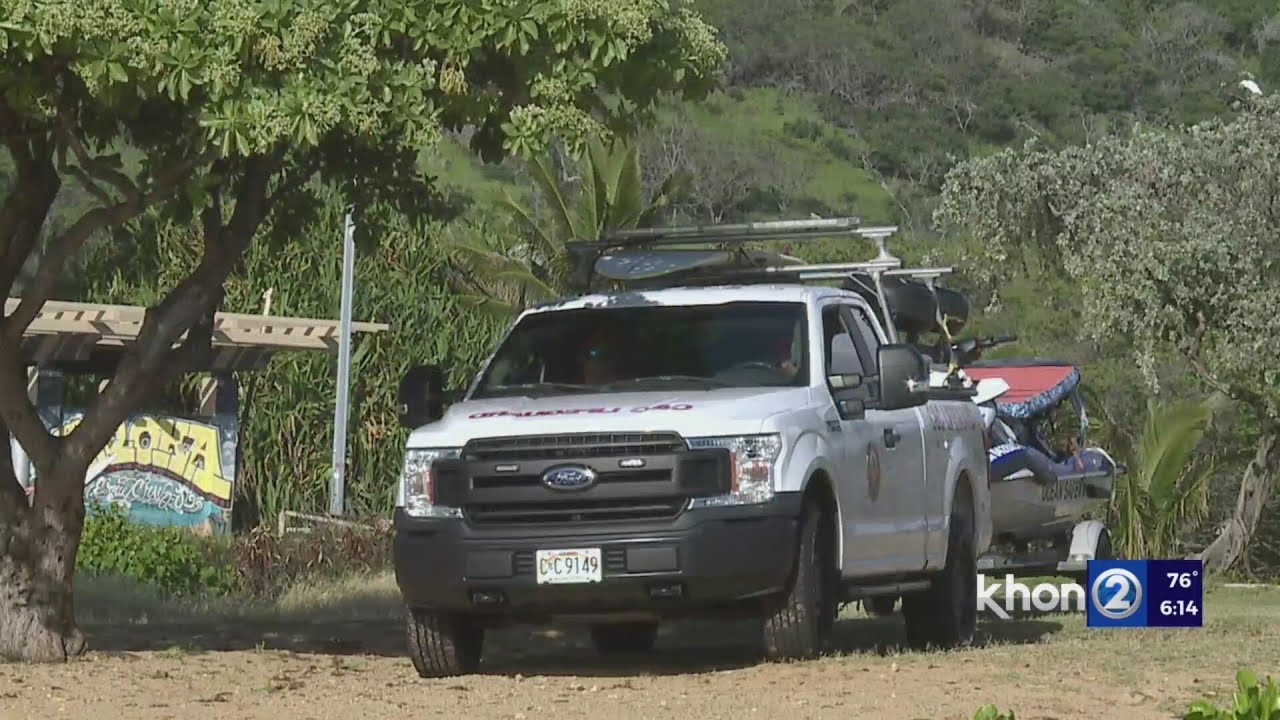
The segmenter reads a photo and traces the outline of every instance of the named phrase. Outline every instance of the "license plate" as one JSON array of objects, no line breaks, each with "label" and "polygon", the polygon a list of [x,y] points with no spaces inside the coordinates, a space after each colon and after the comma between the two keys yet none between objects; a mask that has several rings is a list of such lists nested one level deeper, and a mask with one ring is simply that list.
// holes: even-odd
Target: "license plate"
[{"label": "license plate", "polygon": [[567,584],[601,582],[602,578],[601,552],[599,548],[540,550],[535,553],[536,568],[536,583],[541,584]]}]

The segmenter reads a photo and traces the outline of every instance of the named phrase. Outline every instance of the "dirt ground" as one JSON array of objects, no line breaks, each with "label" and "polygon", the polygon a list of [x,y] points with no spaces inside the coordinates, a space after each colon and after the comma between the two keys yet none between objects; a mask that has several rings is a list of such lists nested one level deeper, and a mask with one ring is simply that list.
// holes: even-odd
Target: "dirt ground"
[{"label": "dirt ground", "polygon": [[1205,696],[1227,704],[1236,668],[1247,664],[1262,674],[1280,672],[1280,590],[1215,590],[1206,599],[1206,628],[1179,630],[1088,630],[1079,615],[1050,615],[981,623],[978,647],[955,653],[913,653],[898,648],[903,631],[897,618],[881,620],[850,613],[838,625],[837,654],[819,660],[789,664],[761,664],[751,625],[715,624],[665,626],[655,653],[641,658],[598,658],[578,628],[529,628],[490,634],[480,675],[429,681],[418,679],[405,655],[402,624],[387,616],[361,620],[270,621],[231,617],[219,622],[84,623],[95,650],[65,666],[27,667],[0,664],[0,719],[43,718],[229,718],[244,719],[406,717],[529,720],[546,717],[639,720],[643,718],[967,718],[988,701],[1020,718],[1171,718],[1192,699]]}]

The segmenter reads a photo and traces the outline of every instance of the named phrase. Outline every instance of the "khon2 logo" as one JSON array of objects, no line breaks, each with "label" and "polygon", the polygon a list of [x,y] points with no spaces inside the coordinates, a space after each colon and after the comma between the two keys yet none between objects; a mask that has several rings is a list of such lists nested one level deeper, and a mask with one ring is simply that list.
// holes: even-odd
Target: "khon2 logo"
[{"label": "khon2 logo", "polygon": [[984,575],[978,574],[978,612],[988,611],[1001,620],[1010,620],[1020,600],[1022,611],[1065,612],[1085,612],[1088,628],[1203,627],[1203,568],[1200,560],[1089,560],[1086,587],[1074,583],[1051,584],[1043,583],[1032,588],[1015,580],[1012,574],[1006,574],[1002,605],[995,594],[1002,589],[999,582],[988,585]]},{"label": "khon2 logo", "polygon": [[1088,626],[1146,626],[1143,585],[1139,575],[1129,568],[1112,566],[1105,569],[1090,566],[1089,583]]}]

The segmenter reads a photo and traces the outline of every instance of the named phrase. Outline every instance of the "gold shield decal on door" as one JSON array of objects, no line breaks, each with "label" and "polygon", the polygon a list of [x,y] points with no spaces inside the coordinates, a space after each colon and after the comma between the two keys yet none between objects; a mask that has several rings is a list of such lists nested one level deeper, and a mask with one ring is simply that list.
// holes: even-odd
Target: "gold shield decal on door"
[{"label": "gold shield decal on door", "polygon": [[879,495],[881,479],[881,468],[878,453],[874,445],[868,445],[867,449],[866,466],[866,473],[868,493],[869,497],[873,502],[877,500]]}]

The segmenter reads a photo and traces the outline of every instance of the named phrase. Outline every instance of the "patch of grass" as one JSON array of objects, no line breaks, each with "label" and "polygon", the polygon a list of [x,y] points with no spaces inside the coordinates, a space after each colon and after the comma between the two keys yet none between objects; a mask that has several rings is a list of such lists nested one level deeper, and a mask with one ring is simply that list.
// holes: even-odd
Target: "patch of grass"
[{"label": "patch of grass", "polygon": [[[983,615],[979,620],[977,648],[943,653],[909,651],[902,646],[901,616],[871,620],[860,610],[852,607],[840,617],[858,622],[838,624],[837,629],[849,637],[845,644],[857,650],[830,659],[836,662],[852,661],[873,666],[897,664],[902,672],[932,668],[953,658],[998,668],[1003,682],[1043,683],[1048,676],[1070,685],[1098,682],[1133,688],[1135,693],[1151,696],[1161,709],[1178,714],[1200,695],[1221,699],[1229,696],[1237,670],[1252,666],[1264,671],[1270,668],[1257,665],[1260,659],[1273,657],[1280,642],[1280,593],[1265,589],[1227,588],[1216,582],[1204,588],[1203,628],[1100,629],[1087,627],[1083,613],[1036,613],[1006,621]],[[1040,581],[1059,582],[1059,578],[1025,578],[1020,580],[1030,588]]]},{"label": "patch of grass", "polygon": [[404,612],[393,574],[384,571],[375,573],[354,573],[338,577],[318,577],[299,580],[289,585],[276,597],[214,596],[176,596],[124,576],[85,574],[76,579],[76,604],[78,620],[87,625],[182,623],[216,623],[229,620],[268,621],[274,620],[339,621],[394,618]]},{"label": "patch of grass", "polygon": [[895,206],[890,196],[873,176],[865,170],[858,155],[861,146],[854,137],[823,119],[813,98],[800,93],[786,93],[770,88],[752,88],[713,96],[705,105],[687,106],[688,116],[701,127],[715,134],[749,139],[756,144],[779,144],[781,165],[804,174],[800,179],[804,193],[836,214],[857,214],[870,224],[890,222],[895,216]]}]

